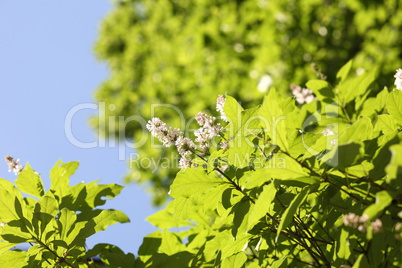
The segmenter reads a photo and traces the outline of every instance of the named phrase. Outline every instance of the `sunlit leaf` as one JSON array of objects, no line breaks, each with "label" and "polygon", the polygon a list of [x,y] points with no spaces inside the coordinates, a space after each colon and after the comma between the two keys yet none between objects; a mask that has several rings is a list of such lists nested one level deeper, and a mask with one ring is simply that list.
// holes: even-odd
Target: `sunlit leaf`
[{"label": "sunlit leaf", "polygon": [[18,202],[20,207],[22,205],[21,204],[17,197],[11,194],[11,193],[4,189],[0,189],[0,220],[4,222],[8,222],[15,219],[18,219],[19,217],[15,208],[16,204],[18,204]]},{"label": "sunlit leaf", "polygon": [[40,178],[39,174],[35,173],[31,168],[27,168],[25,167],[23,171],[18,174],[18,178],[15,182],[16,186],[23,192],[28,194],[32,196],[40,198],[44,193],[44,189],[41,178]]},{"label": "sunlit leaf", "polygon": [[271,89],[268,94],[265,98],[263,103],[259,110],[260,123],[263,128],[265,133],[267,133],[270,139],[270,143],[274,145],[278,145],[281,149],[286,150],[288,149],[288,143],[287,138],[286,127],[285,123],[286,117],[278,103],[280,99],[275,89]]},{"label": "sunlit leaf", "polygon": [[396,121],[399,125],[402,125],[402,92],[397,90],[390,93],[387,99],[386,106],[388,112]]},{"label": "sunlit leaf", "polygon": [[255,225],[263,216],[265,216],[268,211],[272,201],[274,200],[276,193],[276,189],[273,183],[264,186],[262,191],[257,200],[252,208],[250,214],[249,212],[248,224],[247,229],[249,229]]},{"label": "sunlit leaf", "polygon": [[350,60],[337,72],[336,77],[338,79],[342,82],[347,78],[349,74],[353,64],[353,60]]},{"label": "sunlit leaf", "polygon": [[200,169],[184,169],[178,173],[171,187],[170,191],[170,195],[175,198],[182,197],[189,197],[194,194],[200,193],[204,193],[224,183],[223,179],[215,177],[216,176],[206,174],[204,170]]},{"label": "sunlit leaf", "polygon": [[367,215],[368,215],[370,220],[376,218],[379,214],[383,212],[383,210],[391,204],[393,198],[388,191],[381,191],[376,193],[376,199],[375,203],[366,208],[363,213]]},{"label": "sunlit leaf", "polygon": [[60,215],[58,221],[59,230],[61,239],[63,240],[67,240],[67,236],[68,237],[71,230],[71,228],[73,228],[77,219],[76,213],[65,208],[64,208],[60,211]]},{"label": "sunlit leaf", "polygon": [[23,243],[32,241],[33,237],[29,232],[25,224],[27,224],[22,220],[15,220],[8,222],[5,226],[1,234],[2,237],[7,241],[11,243]]},{"label": "sunlit leaf", "polygon": [[245,253],[241,252],[238,253],[233,255],[229,257],[222,260],[221,268],[239,268],[243,267],[244,263],[247,261],[247,257]]},{"label": "sunlit leaf", "polygon": [[15,268],[19,267],[23,267],[28,264],[27,263],[26,259],[27,255],[25,251],[8,251],[0,255],[0,262],[3,267],[15,267]]}]

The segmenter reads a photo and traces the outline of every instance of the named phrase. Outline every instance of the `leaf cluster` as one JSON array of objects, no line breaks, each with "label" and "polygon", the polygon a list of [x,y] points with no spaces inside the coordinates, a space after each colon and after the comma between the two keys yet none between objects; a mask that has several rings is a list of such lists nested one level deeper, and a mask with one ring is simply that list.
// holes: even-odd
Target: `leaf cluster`
[{"label": "leaf cluster", "polygon": [[275,89],[271,89],[260,106],[244,110],[234,98],[227,96],[224,109],[229,121],[223,141],[229,141],[229,149],[216,148],[200,158],[200,165],[180,170],[172,183],[169,194],[173,199],[166,208],[149,217],[149,221],[160,229],[144,238],[137,261],[138,267],[333,267],[400,267],[402,263],[401,253],[402,247],[402,172],[402,91],[377,90],[375,72],[367,72],[357,76],[352,71],[352,62],[348,62],[337,74],[338,81],[335,87],[323,80],[312,80],[307,83],[317,97],[316,101],[298,106],[292,98],[283,99]]},{"label": "leaf cluster", "polygon": [[[143,124],[132,117],[151,118],[154,114],[176,127],[182,127],[175,106],[186,119],[205,109],[213,110],[213,102],[217,94],[227,93],[239,100],[246,106],[259,103],[272,81],[281,95],[289,96],[289,84],[303,85],[310,79],[327,76],[329,83],[335,82],[337,70],[351,58],[355,58],[359,71],[372,69],[378,65],[380,85],[388,85],[390,76],[399,66],[402,44],[400,34],[402,25],[401,0],[372,1],[360,0],[344,0],[218,1],[205,0],[183,1],[126,0],[116,2],[114,10],[103,20],[95,50],[99,58],[108,64],[111,75],[96,92],[96,100],[105,103],[99,117],[93,118],[92,124],[97,128],[97,132],[116,139],[131,138],[138,143],[143,137]],[[132,163],[128,181],[151,182],[156,205],[163,203],[171,181],[178,170],[155,164],[145,166]],[[143,158],[162,157],[169,161],[175,160],[170,149],[155,148],[149,141],[136,149]],[[153,103],[154,110],[149,109]]]},{"label": "leaf cluster", "polygon": [[[94,261],[94,257],[100,257],[104,264],[113,264],[113,267],[128,267],[134,264],[134,255],[125,253],[115,246],[106,244],[98,244],[92,250],[87,250],[85,243],[87,238],[115,223],[124,223],[130,221],[122,211],[110,209],[102,209],[96,208],[106,203],[105,198],[111,199],[120,193],[123,187],[115,184],[102,185],[96,182],[86,183],[82,182],[73,186],[69,186],[69,179],[78,167],[78,162],[63,163],[59,160],[50,172],[51,187],[46,191],[40,175],[28,165],[24,169],[18,176],[14,184],[4,179],[0,179],[0,263],[2,267],[99,267]],[[29,246],[27,250],[22,250],[25,246]]]}]

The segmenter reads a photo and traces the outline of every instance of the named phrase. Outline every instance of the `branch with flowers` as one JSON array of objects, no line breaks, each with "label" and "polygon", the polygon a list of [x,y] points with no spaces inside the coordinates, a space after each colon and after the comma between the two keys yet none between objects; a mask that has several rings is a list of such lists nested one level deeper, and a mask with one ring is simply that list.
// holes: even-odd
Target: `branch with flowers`
[{"label": "branch with flowers", "polygon": [[[150,235],[155,241],[154,250],[140,255],[138,260],[147,268],[160,261],[169,262],[176,258],[182,258],[181,263],[185,266],[207,267],[214,265],[229,267],[235,263],[238,267],[363,267],[398,267],[402,262],[399,252],[401,248],[402,210],[401,168],[402,150],[400,129],[402,125],[402,90],[399,86],[401,69],[397,70],[395,77],[396,90],[378,89],[372,85],[375,78],[371,72],[357,76],[351,73],[348,65],[338,72],[339,83],[333,87],[323,80],[314,80],[307,83],[308,89],[292,85],[293,98],[282,99],[273,88],[259,107],[245,110],[230,96],[218,96],[217,109],[223,122],[218,123],[216,118],[199,112],[195,117],[200,127],[193,133],[195,139],[183,136],[182,131],[169,127],[157,118],[150,119],[147,126],[152,135],[166,145],[175,145],[181,157],[180,164],[181,169],[170,188],[170,195],[173,199],[165,209],[147,219],[161,230]],[[177,251],[167,250],[163,246],[167,238]],[[182,231],[171,231],[171,227],[185,227]],[[144,240],[143,249],[153,246]],[[164,217],[169,217],[169,223],[160,221]],[[356,84],[357,88],[347,88]]]},{"label": "branch with flowers", "polygon": [[[69,178],[79,166],[77,162],[63,163],[59,160],[50,172],[50,188],[45,190],[41,175],[28,165],[22,166],[19,161],[10,156],[5,159],[10,171],[18,175],[14,183],[0,179],[0,264],[9,267],[99,267],[93,259],[98,255],[107,267],[401,267],[402,233],[402,69],[396,71],[395,89],[379,88],[374,85],[375,76],[370,72],[355,76],[348,63],[337,74],[338,84],[333,86],[323,80],[313,80],[306,83],[306,88],[292,86],[293,97],[283,98],[273,88],[269,91],[262,104],[246,110],[231,96],[218,96],[216,108],[220,115],[216,117],[200,112],[194,117],[199,127],[189,136],[185,136],[184,131],[170,126],[158,118],[152,118],[145,127],[166,147],[175,146],[180,157],[178,163],[181,168],[170,187],[171,200],[166,208],[146,218],[159,229],[145,237],[136,257],[130,253],[126,254],[114,245],[100,244],[91,249],[86,249],[85,240],[110,225],[130,221],[122,211],[98,209],[106,202],[102,197],[115,198],[123,187],[115,184],[102,185],[93,183],[70,185]],[[15,248],[27,242],[31,247],[26,251]]]}]

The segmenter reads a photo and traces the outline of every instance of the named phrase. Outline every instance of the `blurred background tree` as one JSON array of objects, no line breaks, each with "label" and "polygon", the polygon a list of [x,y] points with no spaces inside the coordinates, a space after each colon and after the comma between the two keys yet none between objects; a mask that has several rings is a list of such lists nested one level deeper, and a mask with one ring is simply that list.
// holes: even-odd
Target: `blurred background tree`
[{"label": "blurred background tree", "polygon": [[[229,94],[240,100],[244,106],[260,101],[270,87],[275,86],[285,95],[290,95],[289,84],[303,85],[307,80],[325,76],[329,82],[335,82],[335,72],[353,57],[356,73],[378,67],[378,83],[391,86],[395,69],[401,66],[402,50],[402,0],[279,0],[275,1],[261,0],[228,1],[218,0],[122,0],[115,2],[115,8],[103,21],[95,50],[100,59],[107,62],[110,69],[110,78],[97,90],[95,98],[100,102],[105,102],[104,118],[92,118],[91,123],[104,136],[117,139],[131,138],[139,147],[135,149],[143,160],[134,159],[125,181],[147,182],[153,194],[155,204],[163,204],[171,181],[177,171],[177,154],[172,150],[153,145],[144,123],[129,116],[135,115],[148,120],[153,116],[159,117],[164,121],[184,129],[184,123],[200,111],[215,111],[214,104],[218,94]],[[178,108],[182,116],[172,107],[154,106],[159,104],[168,104]],[[152,158],[160,160],[159,167],[151,162]],[[139,141],[148,136],[146,144],[142,145]],[[126,120],[126,126],[118,121]]]}]

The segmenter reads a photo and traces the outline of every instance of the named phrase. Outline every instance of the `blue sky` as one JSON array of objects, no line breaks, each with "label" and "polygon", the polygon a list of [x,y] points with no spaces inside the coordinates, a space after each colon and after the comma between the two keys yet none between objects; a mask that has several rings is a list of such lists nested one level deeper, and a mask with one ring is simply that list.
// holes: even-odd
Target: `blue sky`
[{"label": "blue sky", "polygon": [[[100,179],[102,184],[114,183],[123,184],[123,178],[128,168],[126,160],[119,160],[119,150],[126,149],[110,146],[84,149],[74,146],[65,135],[65,118],[71,109],[85,103],[94,103],[93,96],[95,90],[108,76],[107,66],[96,59],[92,49],[97,36],[100,22],[112,7],[111,3],[105,0],[23,1],[1,0],[0,5],[0,106],[2,110],[0,117],[2,128],[0,132],[0,158],[8,154],[21,159],[22,163],[29,162],[33,168],[39,172],[44,180],[48,182],[48,172],[58,159],[65,161],[80,161],[80,167],[75,175],[70,179],[73,185],[82,181],[89,182]],[[155,228],[143,219],[157,211],[151,205],[151,199],[143,187],[136,185],[127,185],[122,193],[113,200],[109,201],[105,207],[117,209],[126,213],[132,221],[128,224],[117,224],[109,227],[106,231],[98,233],[87,241],[90,248],[97,243],[109,243],[117,245],[126,252],[136,253],[144,235],[154,232]],[[77,112],[72,119],[72,132],[77,140],[84,142],[97,142],[96,132],[88,127],[88,117],[96,114],[97,110],[83,109]],[[17,177],[12,173],[8,173],[7,164],[0,159],[0,177],[13,181]],[[127,147],[125,155],[131,153]]]}]

